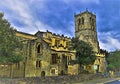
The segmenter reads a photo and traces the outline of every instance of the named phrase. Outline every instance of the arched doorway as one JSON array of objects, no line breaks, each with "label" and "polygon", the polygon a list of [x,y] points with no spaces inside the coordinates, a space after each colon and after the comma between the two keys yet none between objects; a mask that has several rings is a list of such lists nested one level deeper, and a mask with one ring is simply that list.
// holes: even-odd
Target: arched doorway
[{"label": "arched doorway", "polygon": [[64,75],[64,71],[62,70],[60,73],[60,75]]},{"label": "arched doorway", "polygon": [[45,77],[45,71],[42,71],[41,73],[41,77]]},{"label": "arched doorway", "polygon": [[98,73],[99,71],[99,65],[95,64],[94,67],[95,73]]}]

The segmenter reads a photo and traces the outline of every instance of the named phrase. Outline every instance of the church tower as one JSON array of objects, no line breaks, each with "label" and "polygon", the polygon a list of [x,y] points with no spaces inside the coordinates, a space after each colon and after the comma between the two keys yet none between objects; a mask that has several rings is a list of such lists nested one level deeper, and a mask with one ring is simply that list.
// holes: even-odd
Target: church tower
[{"label": "church tower", "polygon": [[84,41],[90,44],[93,48],[93,49],[97,54],[99,51],[99,45],[97,37],[96,24],[96,15],[93,14],[86,9],[86,11],[79,14],[75,15],[75,37],[79,38],[79,39]]}]

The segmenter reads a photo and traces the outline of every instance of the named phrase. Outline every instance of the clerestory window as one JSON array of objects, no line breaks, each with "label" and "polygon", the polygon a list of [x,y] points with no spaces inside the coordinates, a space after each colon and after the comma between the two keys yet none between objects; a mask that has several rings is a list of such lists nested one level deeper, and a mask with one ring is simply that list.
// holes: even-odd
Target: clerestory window
[{"label": "clerestory window", "polygon": [[84,18],[82,16],[82,25],[84,25]]},{"label": "clerestory window", "polygon": [[78,27],[81,23],[81,19],[78,19]]}]

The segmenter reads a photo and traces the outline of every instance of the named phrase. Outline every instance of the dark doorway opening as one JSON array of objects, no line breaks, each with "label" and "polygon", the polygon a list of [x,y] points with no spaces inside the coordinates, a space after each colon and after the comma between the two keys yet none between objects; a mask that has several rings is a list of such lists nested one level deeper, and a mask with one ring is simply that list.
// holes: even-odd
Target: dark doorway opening
[{"label": "dark doorway opening", "polygon": [[97,65],[97,68],[96,73],[100,72],[99,71],[99,65]]},{"label": "dark doorway opening", "polygon": [[41,73],[41,77],[45,77],[45,71],[42,71]]},{"label": "dark doorway opening", "polygon": [[65,75],[64,71],[62,70],[60,73],[60,75]]},{"label": "dark doorway opening", "polygon": [[66,57],[63,53],[62,58],[62,63],[67,70],[67,55]]}]

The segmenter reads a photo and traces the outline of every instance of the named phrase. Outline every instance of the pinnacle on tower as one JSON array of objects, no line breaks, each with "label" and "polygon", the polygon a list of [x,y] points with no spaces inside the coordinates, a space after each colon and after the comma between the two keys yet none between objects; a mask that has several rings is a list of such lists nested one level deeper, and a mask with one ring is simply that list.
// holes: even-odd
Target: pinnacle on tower
[{"label": "pinnacle on tower", "polygon": [[86,8],[86,12],[88,12],[88,8]]}]

